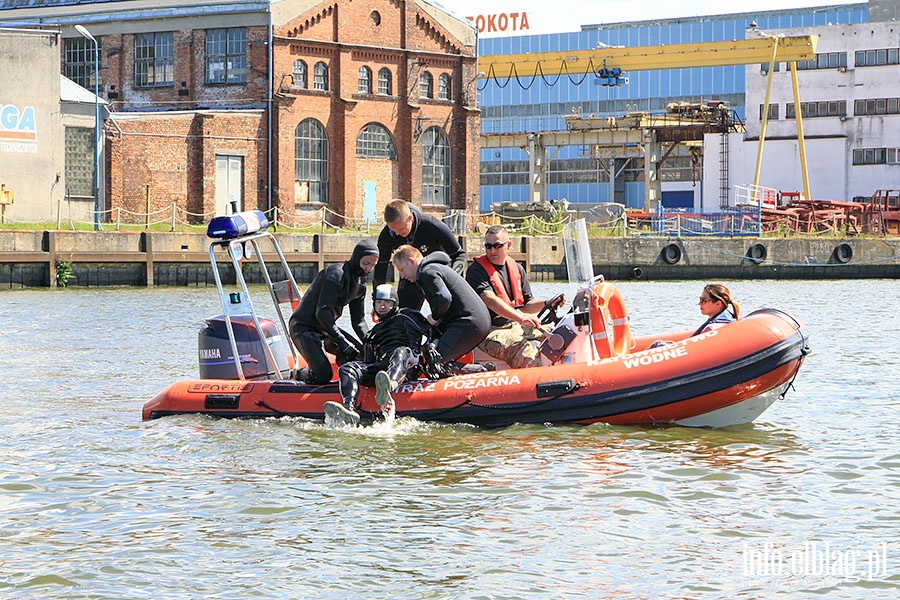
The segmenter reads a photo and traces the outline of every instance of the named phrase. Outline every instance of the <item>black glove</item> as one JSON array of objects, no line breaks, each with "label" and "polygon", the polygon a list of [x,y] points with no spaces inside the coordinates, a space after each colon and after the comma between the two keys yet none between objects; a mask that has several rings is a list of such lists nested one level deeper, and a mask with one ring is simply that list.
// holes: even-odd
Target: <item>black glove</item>
[{"label": "black glove", "polygon": [[345,336],[342,335],[334,339],[334,344],[337,348],[339,354],[338,359],[339,363],[350,362],[358,359],[360,355],[359,350],[356,345],[349,341]]},{"label": "black glove", "polygon": [[422,365],[425,375],[430,379],[439,379],[444,376],[443,367],[443,358],[437,350],[434,343],[430,342],[424,346],[422,357]]},{"label": "black glove", "polygon": [[345,362],[349,362],[353,361],[358,360],[360,356],[360,351],[352,344],[348,343],[341,348],[341,353]]}]

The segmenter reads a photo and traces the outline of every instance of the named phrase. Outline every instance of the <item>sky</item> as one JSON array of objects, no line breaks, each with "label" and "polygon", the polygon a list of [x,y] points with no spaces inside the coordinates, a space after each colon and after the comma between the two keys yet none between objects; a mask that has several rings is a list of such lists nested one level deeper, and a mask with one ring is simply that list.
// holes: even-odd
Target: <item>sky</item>
[{"label": "sky", "polygon": [[604,24],[621,22],[785,9],[859,2],[861,0],[780,0],[748,0],[736,3],[724,3],[720,0],[432,0],[462,17],[474,17],[480,29],[479,36],[522,35],[579,31],[582,24]]}]

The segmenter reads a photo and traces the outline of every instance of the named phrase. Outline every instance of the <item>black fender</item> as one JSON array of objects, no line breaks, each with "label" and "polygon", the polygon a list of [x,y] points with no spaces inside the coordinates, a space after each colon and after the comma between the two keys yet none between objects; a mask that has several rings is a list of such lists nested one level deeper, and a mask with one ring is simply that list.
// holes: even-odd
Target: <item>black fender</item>
[{"label": "black fender", "polygon": [[677,264],[682,259],[683,253],[681,246],[676,243],[667,243],[662,249],[660,255],[663,261],[668,264],[671,265]]},{"label": "black fender", "polygon": [[836,246],[833,251],[833,257],[836,262],[841,264],[845,264],[851,260],[853,256],[853,247],[849,243],[843,242]]},{"label": "black fender", "polygon": [[767,247],[761,243],[756,243],[747,248],[746,257],[755,264],[759,264],[766,260],[767,256]]}]

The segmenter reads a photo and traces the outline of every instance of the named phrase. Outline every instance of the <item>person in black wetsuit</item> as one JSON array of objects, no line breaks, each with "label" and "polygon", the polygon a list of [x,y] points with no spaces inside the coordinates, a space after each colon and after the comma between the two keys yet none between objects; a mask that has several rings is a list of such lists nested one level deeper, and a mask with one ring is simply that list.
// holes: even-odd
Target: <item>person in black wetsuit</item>
[{"label": "person in black wetsuit", "polygon": [[436,360],[445,364],[456,360],[479,344],[490,331],[491,323],[490,313],[482,300],[460,274],[450,267],[451,261],[446,253],[437,251],[426,257],[416,248],[405,244],[393,252],[391,261],[400,276],[405,280],[416,283],[421,290],[431,309],[431,315],[427,318],[440,335],[436,346],[437,354]]},{"label": "person in black wetsuit", "polygon": [[399,307],[397,292],[391,284],[383,284],[376,287],[374,295],[374,312],[379,319],[365,338],[363,360],[343,363],[338,371],[342,404],[331,401],[325,403],[323,409],[330,418],[343,425],[357,425],[360,418],[355,408],[359,392],[359,385],[370,387],[374,384],[376,388],[376,402],[386,411],[391,410],[393,401],[391,394],[405,379],[408,372],[419,364],[423,341],[430,334],[431,326],[423,315],[417,310]]},{"label": "person in black wetsuit", "polygon": [[344,262],[330,265],[318,273],[303,296],[298,307],[290,317],[289,330],[292,341],[307,363],[308,367],[296,370],[293,375],[294,379],[316,384],[327,383],[331,380],[333,372],[326,350],[335,355],[339,365],[359,358],[359,343],[353,336],[339,328],[336,323],[345,306],[349,306],[352,327],[359,338],[363,338],[369,329],[365,319],[365,299],[366,277],[374,268],[379,256],[376,245],[371,240],[363,240],[355,246],[350,259]]},{"label": "person in black wetsuit", "polygon": [[[424,257],[436,251],[442,251],[450,257],[452,269],[462,276],[466,263],[466,256],[456,237],[445,223],[430,215],[424,214],[412,204],[402,200],[393,200],[385,206],[384,213],[385,226],[380,233],[377,243],[380,255],[380,259],[374,271],[373,284],[376,287],[386,281],[392,252],[401,246],[407,244],[417,248]],[[401,308],[421,309],[425,300],[422,292],[414,283],[401,279],[398,284],[398,294]]]}]

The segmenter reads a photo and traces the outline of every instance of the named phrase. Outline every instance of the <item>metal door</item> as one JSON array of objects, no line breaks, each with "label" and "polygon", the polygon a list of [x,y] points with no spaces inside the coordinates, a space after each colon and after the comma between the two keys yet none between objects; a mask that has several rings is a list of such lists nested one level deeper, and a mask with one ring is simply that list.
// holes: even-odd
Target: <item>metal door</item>
[{"label": "metal door", "polygon": [[243,210],[243,157],[239,156],[217,155],[216,160],[215,189],[215,205],[216,215],[224,215]]}]

